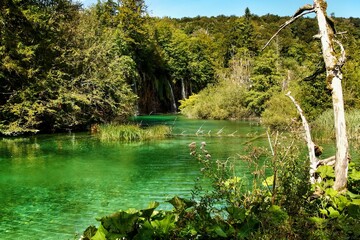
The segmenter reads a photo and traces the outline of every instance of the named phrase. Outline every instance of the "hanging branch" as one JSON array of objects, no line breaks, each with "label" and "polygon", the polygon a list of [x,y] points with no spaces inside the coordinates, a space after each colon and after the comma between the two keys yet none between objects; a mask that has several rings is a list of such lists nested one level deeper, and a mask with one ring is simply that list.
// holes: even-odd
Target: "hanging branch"
[{"label": "hanging branch", "polygon": [[292,17],[291,19],[287,21],[279,27],[278,31],[276,32],[264,46],[261,50],[262,51],[266,48],[277,35],[286,27],[292,23],[299,18],[307,14],[315,12],[315,10],[313,6],[309,4],[307,4],[296,11],[296,12]]}]

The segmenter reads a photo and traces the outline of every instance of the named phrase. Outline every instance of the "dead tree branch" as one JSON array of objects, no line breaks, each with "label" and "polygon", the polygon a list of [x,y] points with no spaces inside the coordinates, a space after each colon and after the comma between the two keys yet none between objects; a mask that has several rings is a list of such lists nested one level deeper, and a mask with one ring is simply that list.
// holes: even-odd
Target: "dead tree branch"
[{"label": "dead tree branch", "polygon": [[321,160],[318,161],[318,166],[325,165],[330,166],[334,166],[335,164],[336,158],[335,156],[331,156],[331,157]]},{"label": "dead tree branch", "polygon": [[299,18],[310,13],[316,12],[313,6],[308,4],[304,6],[298,10],[297,11],[290,20],[287,21],[279,27],[278,31],[276,32],[264,46],[261,50],[262,51],[266,48],[277,35],[285,28]]},{"label": "dead tree branch", "polygon": [[290,91],[285,95],[288,96],[296,107],[299,114],[302,120],[302,122],[305,134],[305,138],[307,145],[309,154],[310,162],[310,181],[311,183],[315,183],[316,179],[315,178],[315,173],[317,169],[318,164],[318,160],[315,154],[315,145],[313,141],[312,142],[310,127],[306,119],[300,106],[296,101],[292,95],[291,97],[291,93]]}]

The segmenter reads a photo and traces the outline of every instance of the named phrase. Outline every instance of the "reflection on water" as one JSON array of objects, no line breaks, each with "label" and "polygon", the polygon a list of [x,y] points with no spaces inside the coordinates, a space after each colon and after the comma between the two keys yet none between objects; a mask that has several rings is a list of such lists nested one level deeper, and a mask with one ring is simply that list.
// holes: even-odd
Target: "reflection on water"
[{"label": "reflection on water", "polygon": [[[189,197],[196,178],[199,174],[199,163],[189,155],[188,144],[193,141],[200,142],[207,141],[207,148],[216,159],[227,159],[235,156],[242,151],[243,143],[264,131],[258,125],[245,122],[186,120],[176,116],[152,116],[136,119],[144,125],[162,121],[173,126],[173,131],[177,136],[166,140],[138,143],[125,144],[121,143],[102,143],[89,134],[44,135],[27,138],[5,139],[0,140],[0,225],[1,239],[74,239],[76,233],[80,234],[89,224],[97,224],[95,217],[102,216],[120,209],[135,208],[144,208],[152,201],[161,201],[161,208],[169,209],[171,206],[163,202],[177,195],[184,197]],[[250,176],[250,170],[239,161],[238,166],[240,176]],[[257,139],[257,144],[267,143],[265,139]]]}]

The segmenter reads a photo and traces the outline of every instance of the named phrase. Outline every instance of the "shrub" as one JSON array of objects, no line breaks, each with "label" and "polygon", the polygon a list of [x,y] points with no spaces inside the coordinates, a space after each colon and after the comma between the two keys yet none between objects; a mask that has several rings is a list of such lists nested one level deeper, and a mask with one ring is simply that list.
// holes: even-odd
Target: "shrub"
[{"label": "shrub", "polygon": [[245,89],[236,84],[232,83],[221,83],[217,85],[209,86],[197,94],[191,96],[187,99],[179,101],[181,104],[179,108],[181,111],[181,113],[190,118],[211,119],[238,119],[245,118],[250,116],[249,112],[244,105]]},{"label": "shrub", "polygon": [[261,117],[261,121],[264,125],[269,127],[274,130],[288,130],[295,124],[297,124],[297,119],[299,118],[299,114],[297,113],[296,108],[289,98],[283,93],[274,96],[268,101],[267,106]]}]

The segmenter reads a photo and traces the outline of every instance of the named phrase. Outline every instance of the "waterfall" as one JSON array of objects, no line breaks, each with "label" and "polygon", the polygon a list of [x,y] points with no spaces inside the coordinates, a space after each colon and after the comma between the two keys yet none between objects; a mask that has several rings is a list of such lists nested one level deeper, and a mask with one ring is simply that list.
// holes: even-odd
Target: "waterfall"
[{"label": "waterfall", "polygon": [[[139,96],[138,97],[138,92],[136,80],[134,77],[133,85],[132,85],[134,93],[135,93],[138,98]],[[139,101],[137,98],[136,103],[135,115],[137,115],[135,116],[139,115]]]},{"label": "waterfall", "polygon": [[182,99],[186,99],[186,97],[185,84],[183,79],[181,79],[181,86],[182,92],[181,90],[182,94]]},{"label": "waterfall", "polygon": [[173,89],[169,80],[168,83],[170,89],[172,104],[172,111],[175,112],[176,112],[177,108],[175,100],[175,95],[174,97]]}]

